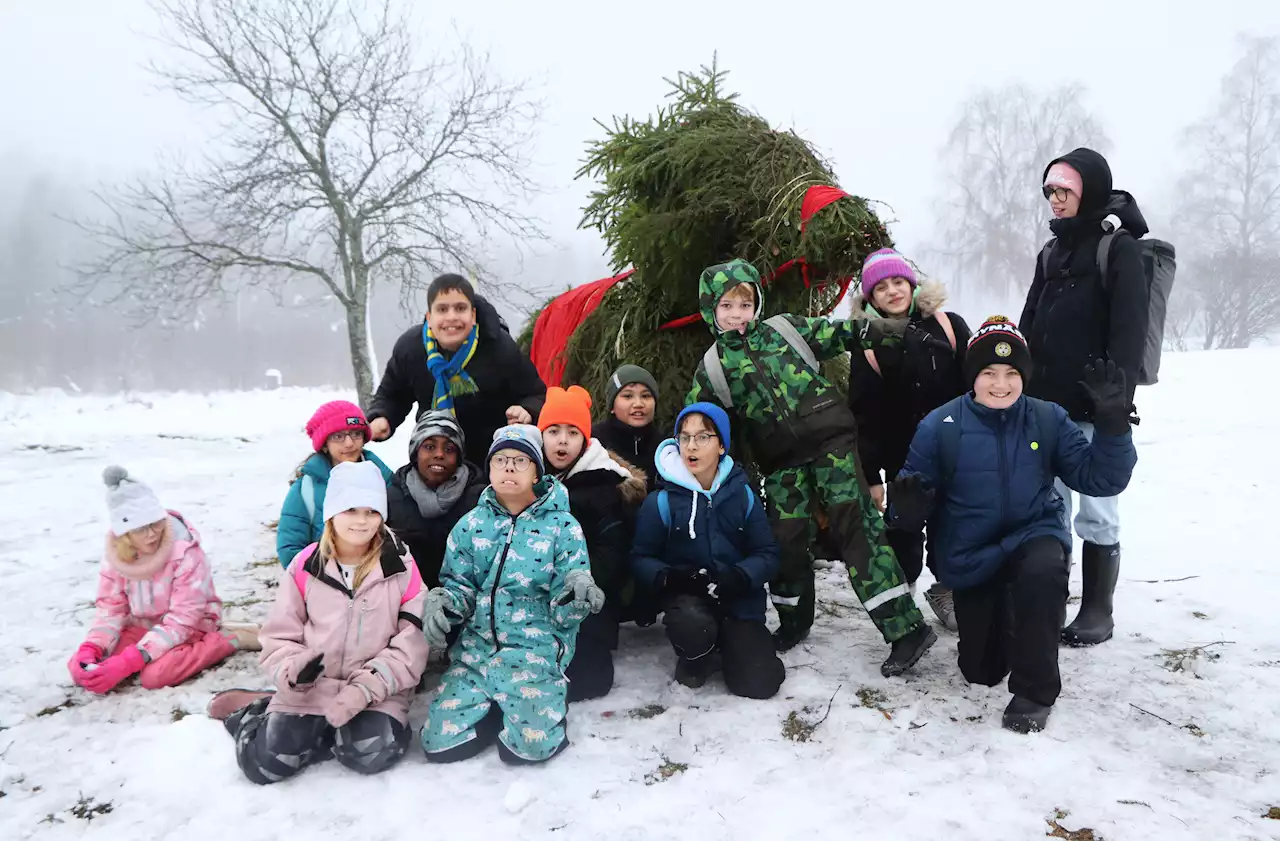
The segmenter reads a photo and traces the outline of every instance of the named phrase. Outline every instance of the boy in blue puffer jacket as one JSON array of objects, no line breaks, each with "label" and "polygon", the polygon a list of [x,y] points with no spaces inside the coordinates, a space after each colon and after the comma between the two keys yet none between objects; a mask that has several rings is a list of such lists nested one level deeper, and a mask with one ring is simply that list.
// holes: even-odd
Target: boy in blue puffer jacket
[{"label": "boy in blue puffer jacket", "polygon": [[1003,715],[1003,727],[1022,733],[1042,730],[1061,688],[1058,660],[1059,635],[1065,619],[1071,538],[1065,526],[1063,501],[1054,488],[1055,477],[1080,494],[1110,497],[1126,489],[1136,462],[1124,373],[1111,362],[1099,361],[1085,370],[1081,386],[1091,402],[1096,424],[1092,444],[1059,406],[1022,395],[1033,370],[1024,336],[1003,316],[993,316],[972,336],[965,356],[966,379],[973,383],[972,391],[934,410],[919,425],[904,468],[890,488],[890,519],[894,527],[918,531],[926,521],[938,555],[937,572],[943,584],[952,588],[959,635],[959,666],[967,681],[995,687],[1008,675],[1012,699]]},{"label": "boy in blue puffer jacket", "polygon": [[654,590],[661,603],[667,636],[678,656],[674,679],[688,687],[701,687],[716,668],[722,668],[727,689],[737,696],[760,699],[774,696],[786,675],[765,622],[766,585],[779,570],[779,553],[768,519],[742,468],[727,454],[730,440],[729,418],[723,409],[711,403],[693,403],[680,412],[675,425],[676,438],[661,442],[654,457],[663,488],[647,497],[639,513],[632,550],[632,567],[638,584]]}]

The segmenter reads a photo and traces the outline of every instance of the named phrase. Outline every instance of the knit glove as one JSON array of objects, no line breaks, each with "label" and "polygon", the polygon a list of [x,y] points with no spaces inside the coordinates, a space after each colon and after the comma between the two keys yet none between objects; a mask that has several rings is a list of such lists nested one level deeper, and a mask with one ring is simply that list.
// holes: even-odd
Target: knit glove
[{"label": "knit glove", "polygon": [[730,603],[735,602],[749,595],[754,588],[752,583],[747,574],[740,567],[734,567],[724,573],[716,575],[712,584],[711,595],[722,603]]},{"label": "knit glove", "polygon": [[591,614],[599,613],[605,604],[606,598],[605,594],[596,584],[590,573],[584,570],[573,570],[566,575],[565,587],[555,601],[555,605],[559,606],[572,603],[580,609],[589,610]]},{"label": "knit glove", "polygon": [[889,522],[894,529],[910,532],[920,532],[934,509],[935,490],[924,487],[920,474],[913,474],[893,480],[889,487]]},{"label": "knit glove", "polygon": [[703,597],[709,596],[714,582],[708,575],[706,569],[696,569],[689,567],[680,567],[670,566],[660,575],[659,589],[672,594],[689,595]]},{"label": "knit glove", "polygon": [[438,587],[429,591],[425,601],[422,619],[424,636],[431,648],[447,648],[447,635],[452,627],[452,621],[448,615],[447,608],[450,602],[447,592],[443,587]]},{"label": "knit glove", "polygon": [[93,671],[84,669],[86,665],[96,665],[103,657],[105,653],[101,647],[93,643],[87,642],[81,644],[67,664],[70,675],[74,683],[83,687],[85,678]]},{"label": "knit glove", "polygon": [[81,685],[92,692],[102,694],[109,692],[126,679],[140,672],[146,664],[142,653],[134,644],[124,648],[120,653],[110,656],[97,665],[96,669],[87,671]]},{"label": "knit glove", "polygon": [[1106,435],[1122,435],[1130,430],[1130,408],[1124,370],[1117,367],[1114,362],[1099,359],[1091,365],[1086,365],[1080,385],[1091,404],[1096,432]]},{"label": "knit glove", "polygon": [[366,709],[374,703],[371,693],[363,684],[352,680],[345,685],[324,707],[325,718],[332,727],[337,728],[345,726],[358,714]]}]

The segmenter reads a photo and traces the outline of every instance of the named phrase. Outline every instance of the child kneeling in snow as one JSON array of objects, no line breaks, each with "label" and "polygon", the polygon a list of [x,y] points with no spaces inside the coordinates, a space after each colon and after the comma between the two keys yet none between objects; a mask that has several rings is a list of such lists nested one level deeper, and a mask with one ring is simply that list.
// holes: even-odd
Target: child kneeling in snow
[{"label": "child kneeling in snow", "polygon": [[582,529],[569,512],[567,491],[560,482],[543,474],[542,436],[535,426],[519,424],[498,429],[487,458],[490,483],[476,508],[459,522],[450,534],[441,578],[443,586],[430,592],[423,617],[427,640],[440,645],[453,624],[463,625],[458,641],[450,649],[451,663],[422,731],[423,746],[430,762],[450,762],[474,757],[497,739],[500,758],[512,764],[545,762],[569,746],[565,725],[567,685],[564,668],[573,657],[577,629],[589,612],[602,610],[606,596],[593,582]]},{"label": "child kneeling in snow", "polygon": [[148,486],[130,477],[125,469],[114,465],[103,472],[112,525],[99,575],[96,617],[88,635],[67,665],[74,683],[102,695],[139,672],[141,685],[148,690],[176,685],[231,656],[237,649],[258,649],[256,625],[222,626],[221,603],[214,589],[210,569],[196,532],[178,512],[166,510]]},{"label": "child kneeling in snow", "polygon": [[688,687],[701,687],[712,671],[722,667],[726,686],[735,695],[763,700],[775,695],[786,675],[765,622],[766,585],[779,571],[779,553],[768,519],[743,470],[728,454],[730,428],[727,414],[715,404],[697,403],[687,406],[676,419],[676,439],[667,439],[658,448],[656,462],[664,487],[647,498],[638,517],[631,561],[638,584],[656,591],[662,603],[664,628],[678,657],[674,679]]},{"label": "child kneeling in snow", "polygon": [[1022,733],[1042,730],[1061,688],[1058,660],[1059,636],[1065,619],[1071,540],[1064,521],[1064,504],[1054,487],[1055,476],[1076,492],[1092,496],[1112,496],[1126,489],[1137,458],[1132,439],[1124,372],[1101,360],[1085,371],[1081,388],[1092,404],[1096,435],[1091,443],[1060,406],[1025,396],[1022,389],[1032,375],[1032,361],[1022,334],[1005,317],[994,316],[981,326],[968,344],[964,367],[973,391],[934,410],[919,425],[902,472],[889,488],[890,523],[914,531],[927,522],[937,555],[936,570],[942,583],[953,588],[960,671],[969,682],[995,687],[1008,675],[1012,699],[1003,715],[1003,727]]},{"label": "child kneeling in snow", "polygon": [[[244,700],[259,696],[225,718],[225,727],[235,737],[237,761],[249,781],[265,785],[290,778],[312,763],[332,756],[346,767],[366,775],[387,770],[403,756],[409,742],[407,710],[426,665],[429,651],[420,620],[425,597],[420,574],[410,554],[383,524],[387,508],[386,483],[378,465],[365,461],[337,463],[330,472],[323,510],[325,526],[320,542],[304,548],[288,567],[262,633],[262,665],[276,681],[276,693],[239,693]],[[216,702],[230,707],[236,702],[236,691],[222,694]]]},{"label": "child kneeling in snow", "polygon": [[574,656],[567,666],[570,702],[605,696],[611,690],[614,678],[613,652],[618,646],[619,628],[631,580],[629,561],[636,511],[647,493],[647,476],[591,437],[590,396],[580,385],[568,388],[550,387],[537,422],[543,436],[545,457],[550,471],[563,483],[568,493],[569,509],[584,531],[592,576],[607,597],[603,610],[588,617],[578,630]]}]

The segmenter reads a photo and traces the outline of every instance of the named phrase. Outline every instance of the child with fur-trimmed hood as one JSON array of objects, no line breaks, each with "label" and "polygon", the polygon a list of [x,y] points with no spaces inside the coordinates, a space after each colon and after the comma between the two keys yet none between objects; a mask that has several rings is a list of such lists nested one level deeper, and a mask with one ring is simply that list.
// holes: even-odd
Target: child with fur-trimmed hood
[{"label": "child with fur-trimmed hood", "polygon": [[630,572],[630,555],[636,514],[646,495],[648,479],[644,471],[632,465],[591,436],[591,396],[582,386],[550,387],[538,419],[548,471],[560,479],[568,492],[570,512],[583,528],[592,575],[606,595],[605,609],[586,618],[579,629],[575,654],[565,670],[569,681],[569,702],[604,696],[611,690],[614,678],[613,651],[617,648],[619,623],[623,620],[624,606],[632,606],[634,593]]},{"label": "child with fur-trimmed hood", "polygon": [[[972,331],[961,316],[941,309],[947,297],[945,288],[938,281],[919,281],[911,265],[896,251],[886,248],[871,254],[864,264],[859,292],[852,304],[855,317],[905,319],[904,342],[851,355],[849,402],[857,421],[859,452],[875,502],[883,510],[885,502],[884,477],[892,480],[904,466],[913,436],[921,420],[935,408],[968,391],[963,375],[964,351]],[[910,583],[915,583],[924,566],[924,541],[922,532],[908,533],[890,528],[887,537]],[[925,597],[946,627],[955,629],[950,593],[939,584],[933,584]]]}]

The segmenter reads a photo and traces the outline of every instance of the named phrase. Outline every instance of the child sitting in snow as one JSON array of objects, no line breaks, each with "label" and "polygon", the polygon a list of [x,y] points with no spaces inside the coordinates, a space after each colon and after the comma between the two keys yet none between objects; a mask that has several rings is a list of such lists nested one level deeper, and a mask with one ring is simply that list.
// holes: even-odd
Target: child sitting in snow
[{"label": "child sitting in snow", "polygon": [[519,424],[497,430],[486,461],[491,483],[475,509],[457,524],[450,535],[441,587],[430,592],[422,619],[428,641],[440,645],[453,624],[463,625],[459,640],[450,648],[451,664],[421,732],[428,761],[451,762],[474,757],[497,739],[500,758],[512,764],[543,762],[569,746],[565,725],[567,684],[564,669],[573,656],[577,629],[589,612],[602,610],[606,596],[592,580],[582,528],[569,512],[567,491],[559,481],[544,475],[541,434],[535,426]]},{"label": "child sitting in snow", "polygon": [[[857,420],[858,448],[873,500],[882,511],[885,506],[884,476],[891,481],[902,469],[918,423],[932,410],[969,390],[963,374],[964,350],[972,331],[959,315],[941,310],[947,293],[939,282],[919,282],[910,264],[896,251],[885,248],[868,256],[861,274],[861,294],[852,300],[853,312],[872,318],[905,319],[907,323],[902,343],[852,354],[848,402]],[[924,534],[889,528],[886,536],[910,584],[914,584],[924,568]],[[954,631],[955,625],[950,591],[935,581],[924,596],[945,626]]]},{"label": "child sitting in snow", "polygon": [[1127,486],[1137,458],[1132,439],[1124,372],[1102,360],[1085,370],[1082,385],[1096,420],[1092,444],[1059,405],[1024,396],[1023,389],[1032,374],[1032,361],[1022,334],[1003,316],[993,316],[974,333],[966,351],[965,372],[973,392],[950,401],[929,414],[918,427],[903,471],[889,489],[890,521],[900,528],[917,531],[927,521],[939,580],[953,590],[960,670],[967,681],[995,687],[1009,674],[1009,691],[1014,695],[1003,715],[1003,727],[1022,733],[1042,730],[1061,687],[1058,660],[1059,636],[1065,619],[1071,539],[1063,518],[1064,504],[1054,487],[1055,477],[1079,493],[1102,497],[1118,494]]},{"label": "child sitting in snow", "polygon": [[591,437],[590,396],[584,388],[574,385],[568,389],[549,387],[538,421],[549,471],[563,483],[568,493],[569,509],[584,531],[592,576],[607,597],[603,610],[586,618],[578,630],[575,653],[566,670],[569,681],[569,702],[600,697],[611,691],[614,677],[613,650],[617,648],[619,627],[630,581],[629,557],[636,510],[646,495],[646,475]]},{"label": "child sitting in snow", "polygon": [[210,717],[223,718],[226,729],[235,737],[237,762],[248,779],[257,784],[275,783],[298,774],[304,767],[333,755],[343,766],[362,774],[376,774],[390,767],[402,757],[410,740],[406,713],[430,654],[420,620],[426,592],[412,557],[383,525],[387,508],[386,481],[375,463],[338,463],[330,474],[323,512],[325,526],[320,542],[304,548],[289,565],[262,633],[262,665],[277,683],[274,694],[234,690],[220,694],[210,706]]},{"label": "child sitting in snow", "polygon": [[713,670],[722,667],[726,686],[735,695],[759,699],[773,697],[786,676],[765,623],[766,595],[764,586],[778,571],[779,553],[765,513],[740,466],[728,455],[730,428],[727,414],[715,404],[699,403],[684,408],[675,423],[676,438],[662,442],[656,459],[664,487],[647,498],[638,517],[631,561],[638,583],[658,593],[664,613],[663,624],[678,657],[674,679],[688,687],[701,687]]},{"label": "child sitting in snow", "polygon": [[214,589],[210,569],[196,532],[178,512],[166,510],[148,486],[129,476],[125,469],[114,465],[103,472],[111,523],[99,576],[96,616],[87,637],[67,664],[74,683],[102,695],[139,672],[141,685],[148,690],[176,685],[231,656],[238,649],[257,650],[257,626],[222,626],[221,603]]},{"label": "child sitting in snow", "polygon": [[277,553],[282,566],[287,567],[303,548],[320,540],[325,524],[322,514],[330,472],[338,463],[370,461],[377,466],[389,485],[394,474],[377,456],[364,448],[370,437],[369,427],[361,408],[347,401],[331,401],[319,407],[308,422],[305,429],[315,452],[300,465],[284,501],[277,530]]},{"label": "child sitting in snow", "polygon": [[649,490],[656,489],[658,482],[654,459],[657,447],[664,435],[655,421],[656,402],[659,394],[656,380],[648,371],[638,365],[626,364],[619,367],[610,377],[606,386],[605,405],[610,414],[593,425],[592,434],[607,450],[622,456],[645,473]]}]

